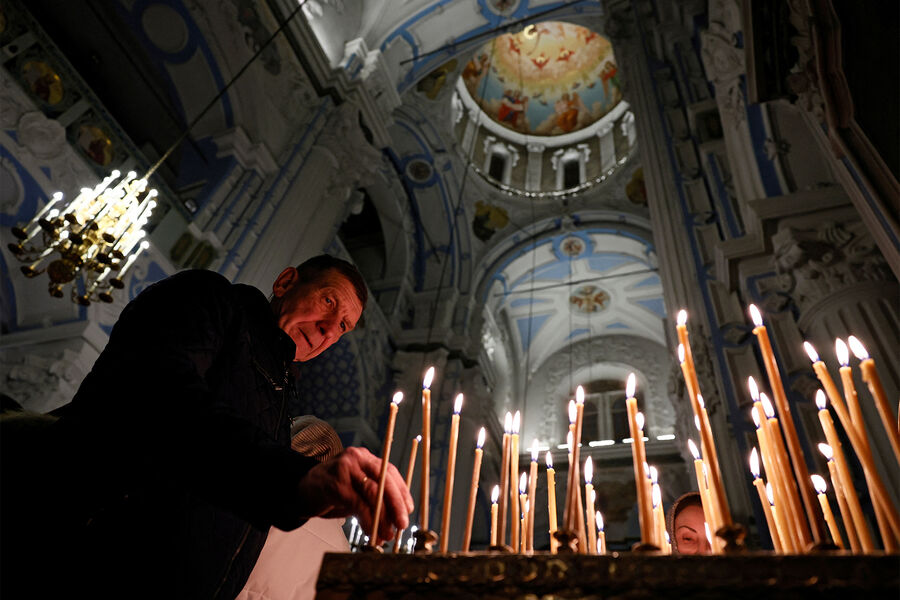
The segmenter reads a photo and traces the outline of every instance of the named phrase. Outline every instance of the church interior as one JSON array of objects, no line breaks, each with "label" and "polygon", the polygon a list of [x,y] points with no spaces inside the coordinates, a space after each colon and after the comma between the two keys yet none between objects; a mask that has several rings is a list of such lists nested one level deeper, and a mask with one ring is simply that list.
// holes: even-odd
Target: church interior
[{"label": "church interior", "polygon": [[[520,414],[518,469],[538,459],[533,552],[551,550],[545,459],[556,465],[556,501],[563,510],[570,454],[567,404],[582,387],[581,457],[592,459],[596,510],[602,513],[607,551],[628,552],[643,538],[628,395],[641,407],[644,460],[657,471],[662,512],[699,485],[688,441],[702,442],[693,402],[700,391],[725,499],[750,551],[773,551],[773,536],[747,461],[758,443],[748,376],[769,394],[772,356],[807,471],[830,481],[816,392],[822,385],[803,344],[809,341],[836,382],[843,381],[834,341],[854,336],[874,359],[889,413],[872,396],[855,357],[851,360],[870,463],[853,457],[853,440],[841,429],[852,479],[877,548],[898,552],[900,535],[880,529],[884,513],[900,505],[900,471],[895,443],[900,392],[900,64],[900,18],[896,2],[717,0],[125,0],[71,2],[10,0],[0,4],[0,271],[0,387],[17,408],[44,414],[68,403],[98,357],[123,307],[149,285],[184,269],[208,269],[268,293],[279,271],[323,252],[353,262],[363,275],[371,296],[359,326],[318,358],[296,365],[300,398],[290,415],[315,415],[335,428],[344,446],[364,446],[380,457],[390,419],[393,441],[390,459],[403,475],[423,418],[420,397],[425,370],[433,365],[429,477],[431,528],[438,531],[448,469],[456,468],[447,538],[450,551],[491,545],[491,489],[502,481],[506,413]],[[49,267],[54,251],[35,221],[108,179],[113,171],[142,175],[156,191],[151,210],[128,209],[117,240],[127,238],[134,251],[119,271],[79,264],[64,273]],[[486,431],[471,532],[464,528],[479,429]],[[683,370],[677,314],[686,311],[695,386]],[[748,306],[761,312],[771,344],[766,352]],[[400,389],[407,397],[389,420],[391,396]],[[410,488],[418,507],[421,470],[413,470]],[[363,543],[349,521],[344,527],[351,544]],[[455,398],[465,398],[451,436]],[[873,471],[886,493],[869,490]],[[637,391],[626,395],[626,381],[633,372]],[[840,513],[831,484],[827,501]]]}]

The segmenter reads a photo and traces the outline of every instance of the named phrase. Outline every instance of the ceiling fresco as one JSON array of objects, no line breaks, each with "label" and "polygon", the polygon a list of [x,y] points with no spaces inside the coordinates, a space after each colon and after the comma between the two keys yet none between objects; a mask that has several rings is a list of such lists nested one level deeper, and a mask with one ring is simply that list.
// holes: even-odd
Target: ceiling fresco
[{"label": "ceiling fresco", "polygon": [[608,113],[622,99],[615,60],[610,42],[603,36],[583,27],[569,23],[550,21],[529,26],[517,33],[503,35],[493,39],[479,49],[465,67],[462,76],[468,92],[492,119],[506,127],[524,134],[549,136],[566,134],[587,127]]}]

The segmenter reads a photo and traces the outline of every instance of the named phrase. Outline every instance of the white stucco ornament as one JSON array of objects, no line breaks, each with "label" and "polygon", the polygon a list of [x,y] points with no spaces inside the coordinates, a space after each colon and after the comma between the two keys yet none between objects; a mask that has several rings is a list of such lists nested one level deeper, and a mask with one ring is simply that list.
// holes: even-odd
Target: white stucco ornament
[{"label": "white stucco ornament", "polygon": [[17,131],[20,144],[29,150],[36,157],[46,159],[58,156],[67,144],[66,140],[65,129],[57,120],[49,119],[40,112],[34,111],[23,114],[18,122]]}]

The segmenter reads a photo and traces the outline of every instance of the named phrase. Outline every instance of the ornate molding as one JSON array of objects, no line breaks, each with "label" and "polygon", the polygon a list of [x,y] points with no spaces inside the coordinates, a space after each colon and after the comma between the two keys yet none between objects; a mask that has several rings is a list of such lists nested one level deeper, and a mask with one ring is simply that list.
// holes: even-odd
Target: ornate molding
[{"label": "ornate molding", "polygon": [[744,93],[741,88],[741,79],[746,73],[746,68],[743,48],[738,48],[738,36],[742,31],[740,9],[735,0],[711,0],[709,7],[709,29],[700,33],[701,43],[701,57],[708,79],[714,84],[720,108],[736,127],[746,118]]}]

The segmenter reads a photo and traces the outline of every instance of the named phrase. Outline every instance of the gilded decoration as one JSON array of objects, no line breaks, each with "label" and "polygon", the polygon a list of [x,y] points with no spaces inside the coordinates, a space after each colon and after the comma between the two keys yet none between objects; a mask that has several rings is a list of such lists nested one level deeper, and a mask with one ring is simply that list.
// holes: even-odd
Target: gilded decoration
[{"label": "gilded decoration", "polygon": [[577,309],[585,313],[593,313],[602,310],[608,306],[610,298],[609,294],[596,286],[592,285],[586,285],[579,288],[570,298],[570,302]]},{"label": "gilded decoration", "polygon": [[22,75],[30,92],[46,104],[52,106],[57,104],[64,98],[64,89],[61,79],[54,69],[46,62],[38,60],[28,60],[22,67]]},{"label": "gilded decoration", "polygon": [[479,49],[463,70],[462,78],[471,96],[491,118],[506,127],[524,134],[537,135],[560,135],[579,130],[597,121],[615,107],[622,98],[616,61],[608,39],[588,29],[568,23],[553,21],[529,25],[518,33],[505,34],[492,40]]}]

